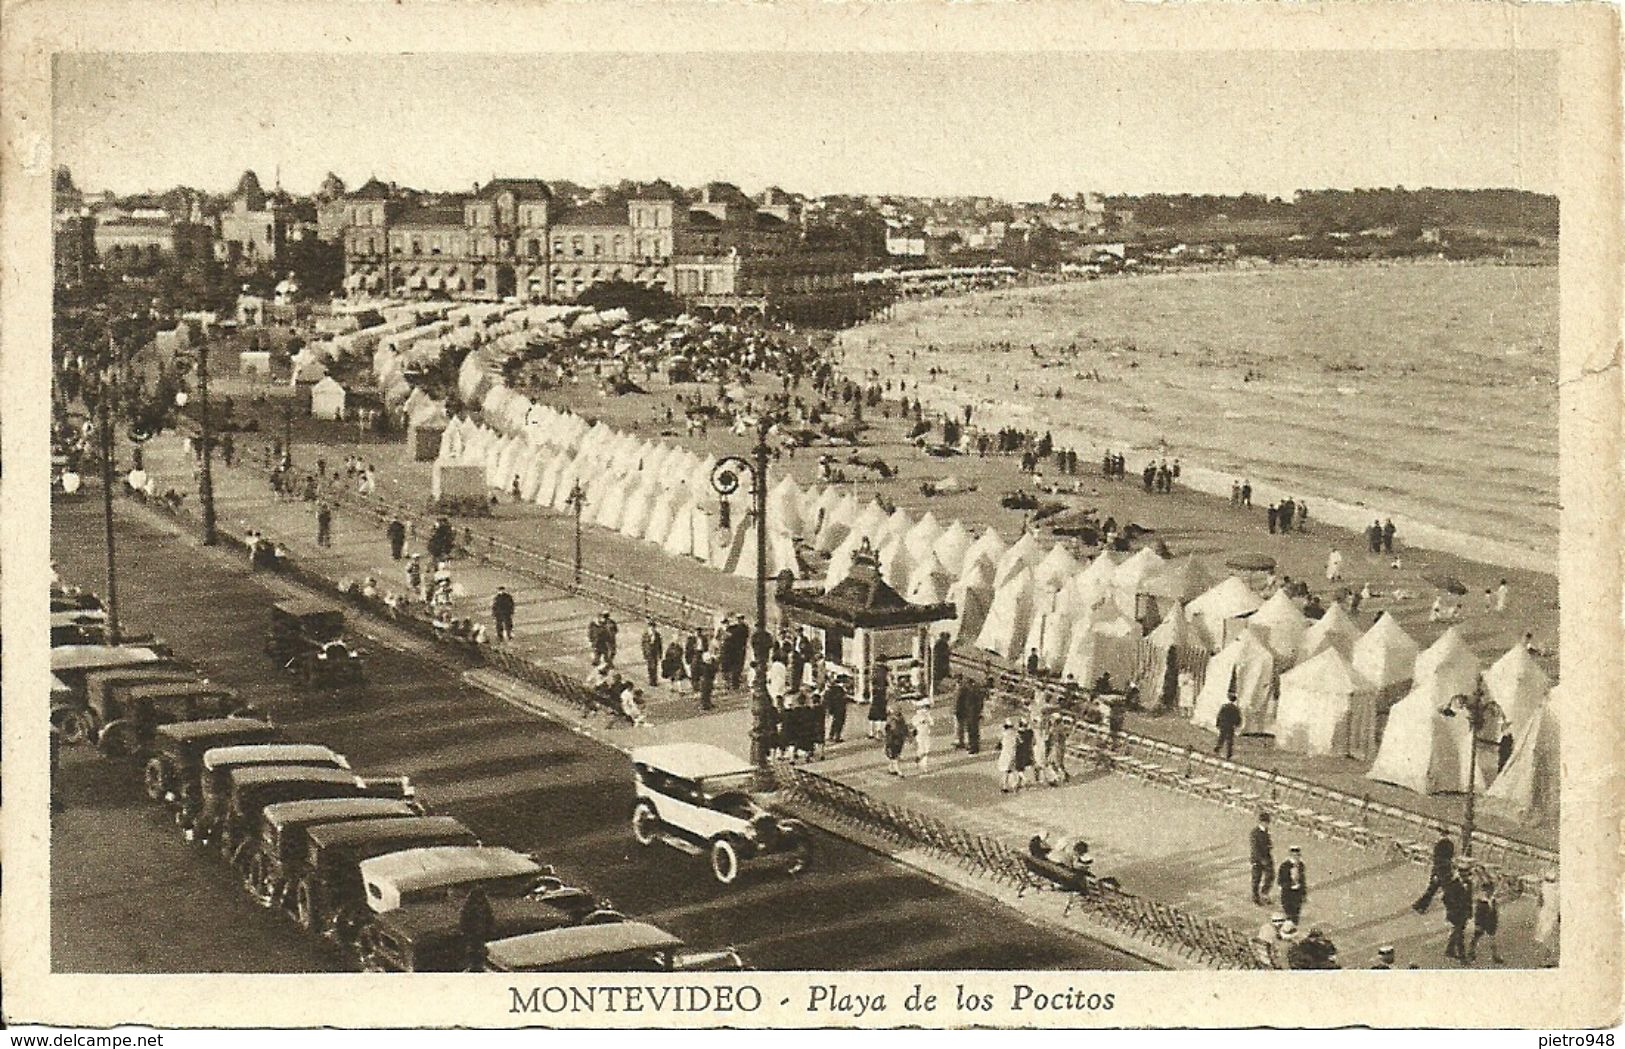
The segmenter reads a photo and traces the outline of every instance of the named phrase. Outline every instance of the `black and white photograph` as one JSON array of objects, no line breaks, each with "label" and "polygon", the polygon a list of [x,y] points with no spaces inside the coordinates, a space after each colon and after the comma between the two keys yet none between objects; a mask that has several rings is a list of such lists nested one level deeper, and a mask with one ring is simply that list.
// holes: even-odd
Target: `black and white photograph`
[{"label": "black and white photograph", "polygon": [[[1618,414],[1581,416],[1569,378],[1620,379],[1571,364],[1569,339],[1608,337],[1609,317],[1574,326],[1564,54],[1558,46],[1142,48],[815,50],[592,47],[441,52],[366,46],[190,48],[64,48],[49,58],[48,149],[27,161],[50,188],[48,304],[32,345],[7,338],[7,368],[31,353],[33,416],[48,423],[49,500],[29,530],[49,560],[49,676],[11,716],[12,734],[48,744],[48,786],[30,800],[48,859],[39,950],[54,977],[487,973],[489,1022],[569,1024],[585,988],[673,976],[726,1026],[1117,1026],[1173,974],[1250,973],[1268,996],[1333,985],[1301,970],[1386,971],[1393,1000],[1429,971],[1543,980],[1618,964],[1617,855],[1614,768],[1578,764],[1568,737],[1614,711],[1596,745],[1617,746],[1618,624],[1618,461],[1570,456],[1569,425],[1618,430]],[[1614,916],[1572,957],[1574,879],[1601,879]],[[933,1016],[906,1015],[903,998],[920,978],[944,995]],[[1581,247],[1617,237],[1617,200]],[[1569,571],[1600,588],[1586,601],[1558,582]]]}]

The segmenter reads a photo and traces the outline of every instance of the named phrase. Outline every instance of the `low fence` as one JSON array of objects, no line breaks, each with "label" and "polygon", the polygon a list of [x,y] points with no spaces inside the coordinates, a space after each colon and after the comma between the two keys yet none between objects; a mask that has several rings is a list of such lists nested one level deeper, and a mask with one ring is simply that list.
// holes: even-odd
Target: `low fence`
[{"label": "low fence", "polygon": [[[795,766],[781,765],[775,770],[781,791],[828,817],[902,848],[920,849],[970,872],[1016,889],[1019,894],[1053,888],[1050,882],[1035,875],[1027,866],[1021,852],[1005,841],[957,827],[931,816],[875,798],[858,789]],[[1247,935],[1210,919],[1194,917],[1171,905],[1141,898],[1114,886],[1092,882],[1073,894],[1067,909],[1076,906],[1091,918],[1126,936],[1161,947],[1201,966],[1224,969],[1255,969],[1260,967]]]}]

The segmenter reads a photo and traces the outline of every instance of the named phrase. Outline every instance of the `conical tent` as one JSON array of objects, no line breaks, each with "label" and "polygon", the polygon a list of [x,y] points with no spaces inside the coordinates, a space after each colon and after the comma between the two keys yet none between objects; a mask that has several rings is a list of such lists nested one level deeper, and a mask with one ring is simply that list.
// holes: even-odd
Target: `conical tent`
[{"label": "conical tent", "polygon": [[1023,567],[996,588],[984,622],[975,642],[975,646],[1009,659],[1015,659],[1024,656],[1026,637],[1031,621],[1032,607],[1031,603],[1032,577],[1030,569]]},{"label": "conical tent", "polygon": [[693,518],[698,511],[697,506],[690,500],[682,503],[672,512],[671,523],[662,546],[665,553],[675,556],[698,556],[695,546],[695,530]]},{"label": "conical tent", "polygon": [[881,525],[876,535],[872,537],[877,549],[894,539],[900,540],[915,526],[915,522],[905,509],[898,508]]},{"label": "conical tent", "polygon": [[627,493],[630,482],[619,479],[614,479],[601,486],[599,496],[591,514],[591,523],[601,528],[618,530],[624,512]]},{"label": "conical tent", "polygon": [[824,583],[824,590],[832,589],[850,574],[854,557],[866,539],[854,530],[831,552],[827,567]]},{"label": "conical tent", "polygon": [[1276,745],[1283,750],[1312,754],[1369,758],[1376,752],[1376,690],[1354,670],[1346,657],[1334,648],[1327,648],[1281,676],[1275,729]]},{"label": "conical tent", "polygon": [[860,510],[850,526],[850,534],[870,538],[873,544],[889,517],[878,503],[872,500]]},{"label": "conical tent", "polygon": [[1353,648],[1360,637],[1360,629],[1341,604],[1334,602],[1319,620],[1313,621],[1305,631],[1300,649],[1300,659],[1305,662],[1328,649],[1335,649],[1346,657],[1351,657]]},{"label": "conical tent", "polygon": [[903,537],[905,545],[914,561],[918,561],[931,552],[936,541],[943,533],[942,527],[932,512],[927,511]]},{"label": "conical tent", "polygon": [[657,497],[658,488],[652,478],[647,478],[633,490],[627,498],[618,530],[624,536],[635,539],[643,537],[653,505]]},{"label": "conical tent", "polygon": [[916,604],[934,604],[944,602],[954,576],[943,566],[934,553],[928,550],[922,560],[917,561],[909,575],[908,589],[905,595],[910,602]]},{"label": "conical tent", "polygon": [[937,539],[933,545],[933,551],[942,564],[951,573],[957,575],[962,568],[965,556],[972,544],[972,540],[968,532],[956,518]]},{"label": "conical tent", "polygon": [[1142,675],[1142,688],[1160,690],[1168,674],[1169,662],[1172,661],[1176,669],[1183,665],[1182,653],[1193,653],[1205,650],[1198,628],[1191,622],[1182,603],[1174,602],[1159,625],[1147,635],[1150,649],[1150,657]]},{"label": "conical tent", "polygon": [[849,492],[834,502],[826,511],[823,523],[816,535],[814,547],[818,552],[827,554],[846,539],[859,512],[855,498]]},{"label": "conical tent", "polygon": [[1113,578],[1113,586],[1126,595],[1133,596],[1150,592],[1149,587],[1166,568],[1166,562],[1149,547],[1142,547],[1116,568]]},{"label": "conical tent", "polygon": [[965,588],[962,580],[950,586],[947,600],[956,607],[956,617],[941,628],[955,641],[962,637],[973,638],[978,636],[984,623],[991,604],[991,589],[986,586]]},{"label": "conical tent", "polygon": [[994,577],[994,584],[997,588],[1017,573],[1036,564],[1041,557],[1037,544],[1031,533],[1024,533],[1021,537],[1003,553],[997,562]]},{"label": "conical tent", "polygon": [[1068,643],[1062,671],[1087,688],[1104,674],[1108,674],[1115,689],[1123,689],[1133,680],[1142,633],[1138,624],[1108,605],[1105,612],[1095,618],[1077,621],[1074,625]]},{"label": "conical tent", "polygon": [[663,490],[657,495],[651,508],[642,535],[643,540],[663,547],[671,531],[674,512],[674,507],[681,505],[676,494],[676,489],[669,488]]},{"label": "conical tent", "polygon": [[1069,611],[1063,609],[1036,612],[1027,641],[1028,649],[1038,649],[1040,661],[1044,669],[1058,672],[1065,663],[1074,623],[1073,616]]},{"label": "conical tent", "polygon": [[[1367,778],[1400,786],[1421,794],[1467,791],[1473,739],[1469,719],[1458,710],[1451,717],[1442,712],[1449,706],[1454,694],[1442,686],[1438,678],[1419,678],[1411,692],[1390,710],[1375,762],[1367,774]],[[1483,789],[1486,769],[1480,763],[1478,789]]]},{"label": "conical tent", "polygon": [[1193,723],[1210,731],[1216,731],[1216,717],[1227,696],[1234,690],[1244,717],[1240,731],[1244,734],[1268,734],[1274,731],[1276,704],[1273,656],[1260,639],[1252,632],[1244,632],[1209,660],[1202,686],[1197,696],[1192,716]]},{"label": "conical tent", "polygon": [[1047,586],[1060,587],[1070,583],[1080,570],[1080,566],[1063,543],[1057,542],[1046,555],[1042,558],[1034,569],[1034,578]]},{"label": "conical tent", "polygon": [[1518,643],[1482,674],[1486,695],[1498,705],[1504,720],[1503,730],[1513,733],[1515,744],[1524,727],[1537,714],[1551,690],[1550,680],[1524,645]]},{"label": "conical tent", "polygon": [[894,535],[878,550],[882,579],[892,588],[901,592],[907,589],[910,573],[913,567],[913,558],[908,550],[902,535]]},{"label": "conical tent", "polygon": [[960,570],[963,575],[966,566],[980,559],[986,559],[995,573],[1007,547],[995,528],[990,527],[979,536],[967,549],[962,561]]},{"label": "conical tent", "polygon": [[[786,532],[773,532],[770,528],[767,539],[768,568],[767,579],[775,579],[783,570],[789,570],[794,578],[800,578],[805,574],[796,555],[791,537]],[[744,535],[738,560],[733,571],[736,576],[755,580],[757,576],[757,543],[755,522],[751,519],[743,530]]]},{"label": "conical tent", "polygon": [[1452,625],[1436,642],[1416,658],[1414,680],[1420,682],[1427,680],[1435,681],[1450,695],[1471,693],[1475,690],[1482,668],[1480,662],[1463,641],[1457,628]]},{"label": "conical tent", "polygon": [[1416,642],[1410,638],[1390,615],[1383,613],[1352,647],[1351,662],[1354,668],[1379,691],[1379,704],[1384,695],[1391,695],[1413,680],[1415,665],[1419,652]]},{"label": "conical tent", "polygon": [[1547,700],[1529,720],[1515,744],[1511,758],[1487,791],[1488,805],[1530,826],[1555,825],[1560,821],[1561,787],[1560,708],[1555,689]]},{"label": "conical tent", "polygon": [[1165,602],[1190,602],[1203,593],[1216,581],[1210,571],[1194,557],[1185,557],[1174,561],[1164,562],[1163,569],[1145,580],[1140,587],[1140,592],[1153,596]]},{"label": "conical tent", "polygon": [[1223,647],[1225,638],[1225,624],[1228,620],[1257,610],[1263,601],[1239,578],[1233,574],[1203,593],[1187,606],[1187,612],[1200,630],[1208,648],[1215,651]]},{"label": "conical tent", "polygon": [[1259,633],[1275,657],[1277,668],[1283,670],[1295,664],[1302,641],[1310,622],[1283,589],[1279,590],[1246,619],[1247,627]]}]

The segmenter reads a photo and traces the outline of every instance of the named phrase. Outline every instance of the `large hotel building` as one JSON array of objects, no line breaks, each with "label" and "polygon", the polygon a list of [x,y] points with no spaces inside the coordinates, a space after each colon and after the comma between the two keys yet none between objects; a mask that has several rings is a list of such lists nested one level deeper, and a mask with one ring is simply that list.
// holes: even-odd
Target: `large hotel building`
[{"label": "large hotel building", "polygon": [[801,248],[800,205],[775,188],[753,199],[728,183],[710,183],[688,200],[664,182],[634,185],[615,193],[600,191],[582,202],[559,200],[544,180],[496,179],[463,196],[406,199],[374,178],[343,198],[343,235],[347,291],[358,294],[422,295],[491,300],[514,297],[532,301],[569,302],[595,284],[616,281],[665,290],[701,308],[767,311],[769,301],[852,290],[852,258],[835,253],[806,251]]}]

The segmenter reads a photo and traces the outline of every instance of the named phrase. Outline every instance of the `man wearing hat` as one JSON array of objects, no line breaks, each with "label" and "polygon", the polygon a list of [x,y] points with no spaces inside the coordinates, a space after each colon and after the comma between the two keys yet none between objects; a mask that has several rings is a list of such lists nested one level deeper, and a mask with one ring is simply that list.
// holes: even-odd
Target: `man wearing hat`
[{"label": "man wearing hat", "polygon": [[647,624],[640,641],[640,648],[646,667],[648,683],[651,688],[658,684],[659,668],[664,648],[663,640],[655,619],[651,617],[647,620]]},{"label": "man wearing hat", "polygon": [[1251,888],[1254,905],[1261,905],[1267,900],[1274,881],[1275,868],[1270,830],[1271,814],[1266,811],[1259,814],[1257,823],[1250,833]]},{"label": "man wearing hat", "polygon": [[515,600],[505,586],[498,586],[492,601],[491,612],[495,627],[496,636],[499,641],[510,640],[513,635],[513,624],[515,612]]},{"label": "man wearing hat", "polygon": [[1441,826],[1439,830],[1439,836],[1432,848],[1430,878],[1422,895],[1411,905],[1418,914],[1426,913],[1436,893],[1446,885],[1451,878],[1455,856],[1455,846],[1449,830]]},{"label": "man wearing hat", "polygon": [[1287,942],[1291,939],[1294,927],[1285,914],[1277,912],[1260,929],[1253,941],[1254,954],[1261,968],[1278,969],[1286,967],[1285,954]]},{"label": "man wearing hat", "polygon": [[1281,864],[1277,874],[1277,883],[1279,890],[1281,907],[1289,920],[1295,923],[1300,919],[1302,907],[1308,891],[1305,865],[1301,856],[1301,849],[1297,846],[1292,846],[1289,850],[1289,858]]}]

